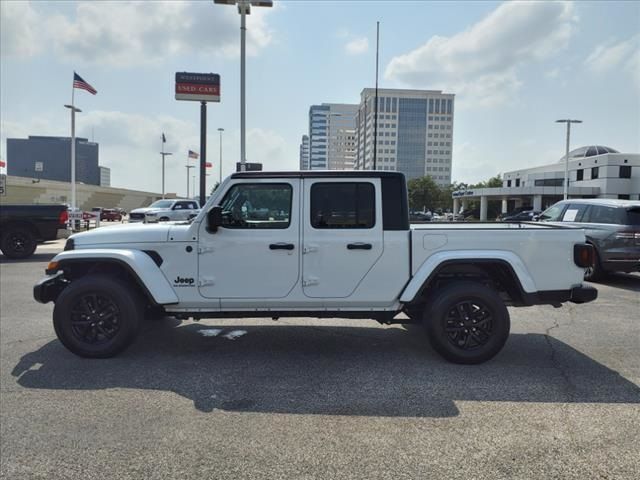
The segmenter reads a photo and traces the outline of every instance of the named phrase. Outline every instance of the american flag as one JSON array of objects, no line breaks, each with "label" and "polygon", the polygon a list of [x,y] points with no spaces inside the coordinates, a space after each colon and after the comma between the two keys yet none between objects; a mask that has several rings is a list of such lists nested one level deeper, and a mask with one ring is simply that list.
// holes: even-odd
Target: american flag
[{"label": "american flag", "polygon": [[97,90],[96,90],[76,73],[74,71],[74,75],[73,88],[83,89],[94,95],[97,94]]},{"label": "american flag", "polygon": [[198,159],[199,158],[199,154],[191,150],[189,150],[188,153],[188,158]]}]

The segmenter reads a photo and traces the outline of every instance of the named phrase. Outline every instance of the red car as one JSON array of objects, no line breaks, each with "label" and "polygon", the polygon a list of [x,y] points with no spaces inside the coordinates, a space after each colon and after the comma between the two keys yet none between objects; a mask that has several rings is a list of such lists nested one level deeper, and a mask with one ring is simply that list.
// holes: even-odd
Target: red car
[{"label": "red car", "polygon": [[100,220],[103,221],[103,220],[110,221],[122,221],[122,214],[118,211],[114,209],[102,209],[100,215]]}]

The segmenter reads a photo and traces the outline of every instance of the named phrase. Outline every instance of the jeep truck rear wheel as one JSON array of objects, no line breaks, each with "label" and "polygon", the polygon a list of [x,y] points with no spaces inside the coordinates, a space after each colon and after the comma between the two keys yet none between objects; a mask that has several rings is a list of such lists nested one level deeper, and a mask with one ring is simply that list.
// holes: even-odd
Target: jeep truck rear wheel
[{"label": "jeep truck rear wheel", "polygon": [[140,320],[143,315],[142,303],[133,290],[112,277],[101,275],[90,275],[74,281],[62,291],[56,302],[53,315],[54,329],[61,343],[72,352],[77,355],[90,358],[106,358],[114,356],[128,347],[136,337]]},{"label": "jeep truck rear wheel", "polygon": [[510,318],[506,306],[495,290],[476,282],[463,282],[448,286],[433,292],[427,304],[424,320],[429,340],[433,348],[446,359],[452,362],[462,364],[479,364],[492,358],[502,349],[509,335],[510,327]]}]

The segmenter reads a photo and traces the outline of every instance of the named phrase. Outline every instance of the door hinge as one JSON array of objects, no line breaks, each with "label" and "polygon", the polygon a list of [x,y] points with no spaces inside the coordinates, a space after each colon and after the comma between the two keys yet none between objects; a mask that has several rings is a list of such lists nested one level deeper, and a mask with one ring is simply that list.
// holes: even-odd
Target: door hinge
[{"label": "door hinge", "polygon": [[314,277],[309,277],[306,279],[304,279],[302,283],[303,287],[315,285],[317,285],[320,283],[318,278]]},{"label": "door hinge", "polygon": [[303,248],[303,254],[305,254],[318,251],[318,246],[316,245],[308,245]]},{"label": "door hinge", "polygon": [[201,246],[199,247],[198,248],[198,253],[201,254],[210,253],[215,251],[213,250],[215,250],[213,246]]},{"label": "door hinge", "polygon": [[201,277],[198,282],[198,286],[201,287],[205,286],[214,285],[215,283],[215,279],[212,277]]}]

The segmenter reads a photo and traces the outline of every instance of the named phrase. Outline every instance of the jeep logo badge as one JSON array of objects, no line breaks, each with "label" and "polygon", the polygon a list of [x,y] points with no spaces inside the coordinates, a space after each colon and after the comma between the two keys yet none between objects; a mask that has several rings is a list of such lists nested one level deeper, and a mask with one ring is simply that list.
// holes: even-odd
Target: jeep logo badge
[{"label": "jeep logo badge", "polygon": [[175,280],[174,281],[174,286],[180,286],[182,287],[193,286],[195,282],[194,278],[188,277],[190,278],[186,278],[178,276],[177,276]]}]

